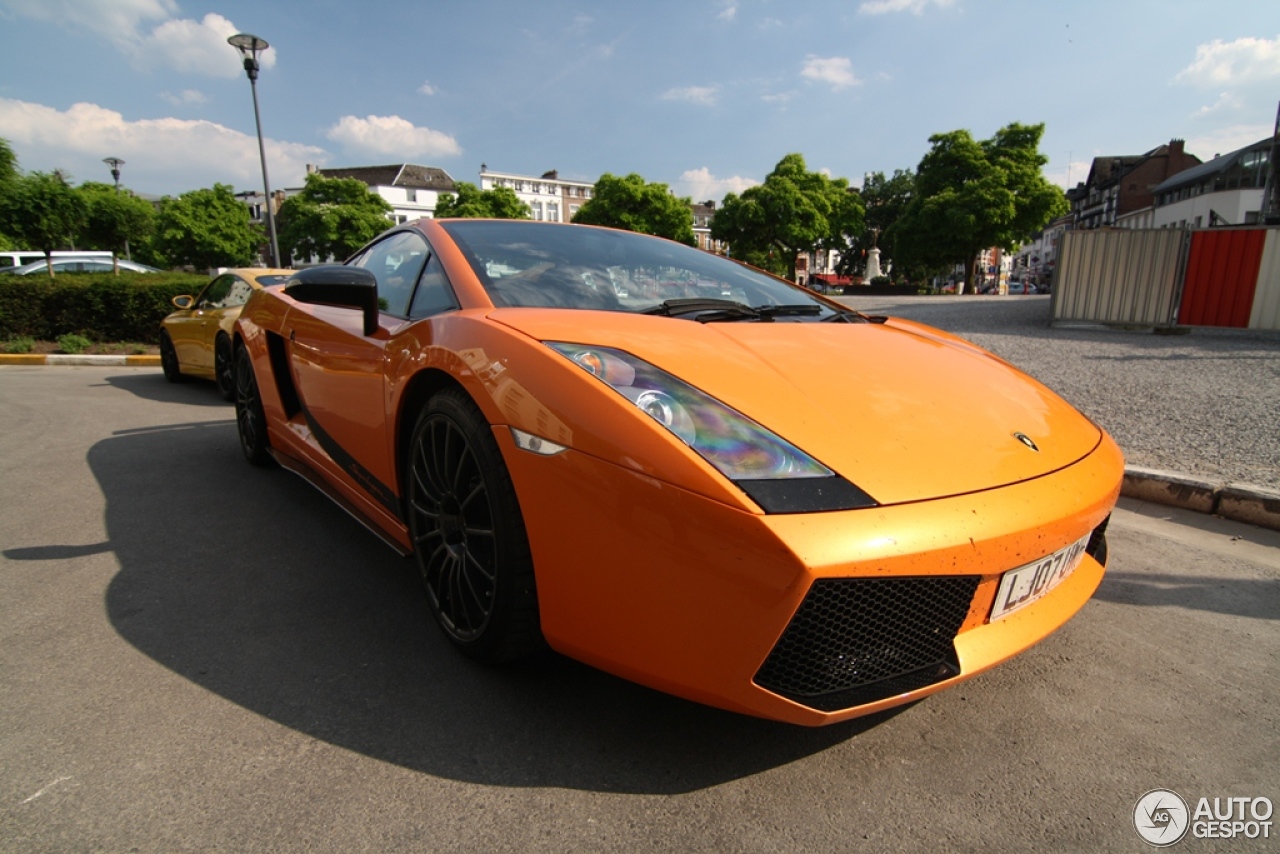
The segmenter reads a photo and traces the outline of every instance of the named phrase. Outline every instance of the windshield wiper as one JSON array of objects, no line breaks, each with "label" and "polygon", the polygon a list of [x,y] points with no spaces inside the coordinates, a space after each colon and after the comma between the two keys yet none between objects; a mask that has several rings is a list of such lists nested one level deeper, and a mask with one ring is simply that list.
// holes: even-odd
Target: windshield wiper
[{"label": "windshield wiper", "polygon": [[776,317],[789,316],[817,316],[824,310],[819,304],[763,305],[754,307],[732,300],[707,298],[668,299],[642,313],[674,317],[688,315],[696,315],[693,319],[703,323],[744,320],[770,322]]},{"label": "windshield wiper", "polygon": [[822,319],[822,322],[876,323],[877,324],[883,324],[888,318],[884,316],[872,315],[868,315],[849,309],[843,309],[836,312],[830,316]]}]

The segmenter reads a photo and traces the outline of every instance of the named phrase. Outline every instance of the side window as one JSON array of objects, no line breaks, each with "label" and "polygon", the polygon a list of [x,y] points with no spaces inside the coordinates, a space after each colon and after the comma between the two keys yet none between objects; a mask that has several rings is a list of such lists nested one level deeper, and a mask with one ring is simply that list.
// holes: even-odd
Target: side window
[{"label": "side window", "polygon": [[223,302],[223,307],[230,307],[243,306],[247,301],[252,292],[252,288],[248,283],[241,279],[235,278],[232,282],[229,293]]},{"label": "side window", "polygon": [[378,283],[379,306],[382,310],[398,316],[407,316],[411,292],[427,258],[428,250],[425,240],[416,232],[404,231],[393,235],[368,249],[352,263],[373,273]]},{"label": "side window", "polygon": [[458,308],[458,304],[446,276],[442,265],[436,256],[432,255],[429,259],[414,295],[410,316],[414,318],[422,318]]},{"label": "side window", "polygon": [[217,278],[209,284],[199,296],[195,305],[195,309],[214,309],[223,307],[223,302],[230,291],[233,277],[226,275]]}]

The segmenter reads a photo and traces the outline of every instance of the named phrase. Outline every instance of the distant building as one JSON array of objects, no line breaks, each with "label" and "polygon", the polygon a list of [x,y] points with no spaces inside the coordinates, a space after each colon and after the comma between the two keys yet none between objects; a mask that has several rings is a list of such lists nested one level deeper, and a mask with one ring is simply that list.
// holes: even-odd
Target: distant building
[{"label": "distant building", "polygon": [[716,204],[713,199],[691,205],[691,211],[696,248],[716,254],[725,254],[726,248],[722,241],[712,240],[710,232],[715,213]]},{"label": "distant building", "polygon": [[443,169],[406,163],[388,165],[321,169],[311,165],[306,166],[308,174],[317,173],[327,178],[353,178],[361,181],[390,204],[394,211],[388,217],[397,224],[421,218],[433,216],[441,193],[452,193],[456,191],[455,182]]},{"label": "distant building", "polygon": [[1270,136],[1255,143],[1179,173],[1155,187],[1151,227],[1182,227],[1197,228],[1224,225],[1256,224],[1262,222],[1262,206],[1273,141]]},{"label": "distant building", "polygon": [[531,218],[538,221],[559,222],[570,222],[579,209],[594,195],[594,183],[560,178],[557,170],[548,171],[537,177],[489,170],[486,164],[481,164],[480,189],[486,191],[502,187],[510,188],[519,199],[529,207]]},{"label": "distant building", "polygon": [[1153,206],[1154,190],[1160,184],[1175,175],[1200,164],[1199,158],[1184,151],[1184,140],[1175,139],[1143,154],[1135,155],[1095,157],[1087,179],[1066,193],[1072,208],[1073,227],[1077,229],[1092,229],[1117,226],[1118,222],[1133,213]]}]

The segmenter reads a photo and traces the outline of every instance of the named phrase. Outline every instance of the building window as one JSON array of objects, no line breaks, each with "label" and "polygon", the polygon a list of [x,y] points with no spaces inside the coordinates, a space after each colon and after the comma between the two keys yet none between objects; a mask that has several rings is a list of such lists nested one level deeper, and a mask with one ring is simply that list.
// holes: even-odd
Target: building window
[{"label": "building window", "polygon": [[547,220],[553,222],[560,222],[560,207],[558,203],[547,203]]},{"label": "building window", "polygon": [[581,206],[575,204],[570,206],[569,210],[570,212],[570,219],[576,216],[579,211]]},{"label": "building window", "polygon": [[543,220],[543,207],[541,201],[535,201],[530,204],[533,219],[539,221]]},{"label": "building window", "polygon": [[409,187],[406,191],[406,198],[409,203],[417,203],[417,190]]}]

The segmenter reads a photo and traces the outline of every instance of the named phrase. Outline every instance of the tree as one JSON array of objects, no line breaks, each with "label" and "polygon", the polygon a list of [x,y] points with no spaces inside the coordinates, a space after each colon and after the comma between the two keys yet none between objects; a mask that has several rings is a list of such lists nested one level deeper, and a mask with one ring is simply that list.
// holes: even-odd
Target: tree
[{"label": "tree", "polygon": [[434,214],[438,218],[485,218],[508,219],[530,219],[529,209],[509,187],[499,187],[483,192],[473,184],[466,182],[460,182],[456,184],[457,195],[446,193],[440,195]]},{"label": "tree", "polygon": [[198,270],[227,266],[246,266],[256,261],[263,238],[262,230],[251,222],[249,208],[235,197],[230,185],[216,184],[212,187],[183,193],[179,198],[164,198],[158,215],[153,245],[158,254],[165,259],[168,266],[190,265]]},{"label": "tree", "polygon": [[1037,150],[1045,126],[1011,123],[989,140],[975,141],[966,129],[930,136],[931,150],[924,155],[917,169],[916,192],[896,228],[898,254],[924,266],[964,263],[965,282],[973,282],[974,257],[984,248],[1001,247],[1011,251],[1069,208],[1063,192],[1044,178],[1040,170],[1049,160]]},{"label": "tree", "polygon": [[154,231],[156,216],[155,208],[151,204],[127,191],[117,191],[114,186],[97,182],[85,182],[78,190],[86,205],[87,218],[81,241],[87,248],[106,249],[119,254],[149,238]]},{"label": "tree", "polygon": [[833,179],[822,173],[808,172],[802,154],[791,153],[780,160],[763,184],[746,190],[740,195],[728,194],[712,222],[711,238],[728,242],[733,256],[794,280],[796,258],[798,254],[831,249],[847,253],[851,241],[864,230],[864,212],[862,202],[844,178]]},{"label": "tree", "polygon": [[[0,138],[0,206],[4,205],[3,200],[7,193],[7,189],[11,183],[17,179],[20,173],[17,164],[17,158],[7,140]],[[0,249],[10,249],[15,248],[10,237],[4,230],[4,226],[0,223]]]},{"label": "tree", "polygon": [[882,172],[871,172],[866,177],[860,194],[865,213],[865,227],[862,233],[850,241],[850,250],[842,255],[839,267],[841,273],[848,275],[861,273],[865,268],[867,251],[873,247],[879,248],[885,261],[894,263],[895,270],[902,270],[902,265],[898,264],[895,252],[895,227],[914,193],[914,172],[897,169],[890,178]]},{"label": "tree", "polygon": [[62,174],[56,171],[52,173],[34,172],[12,179],[4,186],[0,201],[0,230],[31,248],[45,252],[49,276],[54,277],[51,254],[53,250],[71,245],[85,224],[86,212],[84,200],[67,182]]},{"label": "tree", "polygon": [[390,226],[387,216],[393,209],[384,199],[369,190],[365,182],[352,178],[327,178],[317,172],[306,175],[304,190],[284,201],[277,216],[279,238],[282,250],[287,258],[307,259],[313,256],[323,259],[345,259]]},{"label": "tree", "polygon": [[574,223],[612,227],[664,237],[692,246],[696,245],[692,225],[691,198],[673,196],[666,183],[647,183],[642,176],[632,173],[622,178],[606,173],[594,184],[593,197],[572,217]]}]

